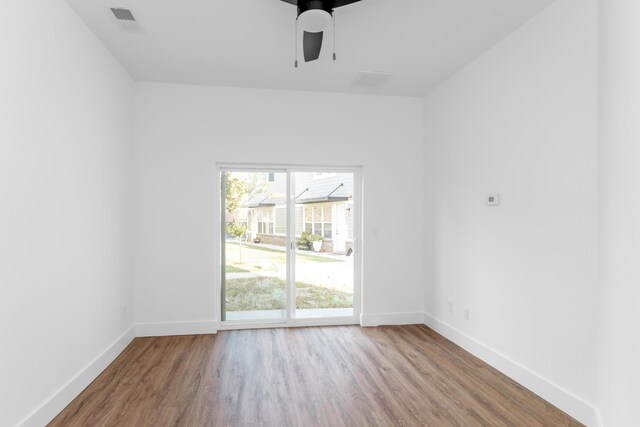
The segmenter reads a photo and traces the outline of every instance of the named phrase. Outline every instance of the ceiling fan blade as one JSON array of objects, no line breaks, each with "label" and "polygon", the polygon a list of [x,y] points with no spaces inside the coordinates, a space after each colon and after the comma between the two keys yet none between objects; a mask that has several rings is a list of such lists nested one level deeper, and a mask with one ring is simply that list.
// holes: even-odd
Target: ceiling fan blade
[{"label": "ceiling fan blade", "polygon": [[323,38],[323,32],[314,33],[306,32],[305,30],[303,37],[303,44],[304,56],[305,62],[313,61],[318,59],[320,54]]},{"label": "ceiling fan blade", "polygon": [[362,1],[360,0],[335,0],[333,3],[333,8],[336,8],[344,6],[357,2]]}]

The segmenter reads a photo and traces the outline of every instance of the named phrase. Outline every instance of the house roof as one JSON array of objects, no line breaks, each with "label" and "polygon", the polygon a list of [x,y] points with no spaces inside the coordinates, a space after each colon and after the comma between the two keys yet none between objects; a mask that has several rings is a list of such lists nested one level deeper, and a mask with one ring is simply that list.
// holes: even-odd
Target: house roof
[{"label": "house roof", "polygon": [[[338,173],[325,177],[318,178],[312,173],[296,173],[296,193],[295,200],[296,204],[305,204],[346,201],[350,200],[353,195],[353,179],[351,174],[344,174]],[[252,196],[244,203],[244,207],[249,208],[272,207],[286,204],[286,183],[280,182],[275,182],[270,184],[266,192],[259,193]]]},{"label": "house roof", "polygon": [[269,207],[273,207],[277,205],[281,205],[286,203],[286,199],[282,193],[260,193],[253,196],[244,203],[244,207],[251,208]]}]

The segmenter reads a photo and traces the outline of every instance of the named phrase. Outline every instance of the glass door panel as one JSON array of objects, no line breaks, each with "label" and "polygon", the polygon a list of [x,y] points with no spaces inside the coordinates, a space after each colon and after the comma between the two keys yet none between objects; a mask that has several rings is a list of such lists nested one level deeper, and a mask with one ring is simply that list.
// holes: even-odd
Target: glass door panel
[{"label": "glass door panel", "polygon": [[353,254],[354,230],[354,173],[318,172],[292,172],[292,202],[294,206],[295,254],[294,270],[295,284],[295,318],[325,318],[352,317],[354,313],[354,258]]},{"label": "glass door panel", "polygon": [[221,310],[222,321],[285,321],[287,317],[287,229],[287,172],[272,170],[252,172],[225,170],[221,174],[222,226],[221,259]]}]

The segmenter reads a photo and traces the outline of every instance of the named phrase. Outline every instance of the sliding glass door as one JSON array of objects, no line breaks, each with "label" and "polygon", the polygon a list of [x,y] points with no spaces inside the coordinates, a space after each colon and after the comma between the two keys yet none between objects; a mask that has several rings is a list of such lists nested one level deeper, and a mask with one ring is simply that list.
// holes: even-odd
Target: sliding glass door
[{"label": "sliding glass door", "polygon": [[357,248],[359,176],[357,170],[318,170],[287,168],[279,169],[221,168],[220,177],[220,260],[220,274],[221,320],[228,325],[240,324],[257,325],[275,323],[291,324],[344,323],[356,320],[358,253]]}]

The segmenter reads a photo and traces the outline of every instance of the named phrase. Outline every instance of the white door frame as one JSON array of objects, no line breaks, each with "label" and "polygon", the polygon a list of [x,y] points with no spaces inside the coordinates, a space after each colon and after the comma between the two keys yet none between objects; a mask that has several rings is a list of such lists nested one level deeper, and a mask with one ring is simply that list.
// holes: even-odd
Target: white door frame
[{"label": "white door frame", "polygon": [[[362,227],[363,175],[361,166],[288,165],[283,164],[215,163],[214,201],[214,266],[214,296],[215,318],[219,330],[312,326],[360,324],[363,289],[362,275],[363,262]],[[286,303],[287,311],[285,319],[221,321],[221,254],[222,236],[221,211],[222,207],[221,192],[221,175],[222,171],[256,172],[278,172],[287,174],[287,244],[286,248],[288,275],[289,279],[287,289]],[[320,172],[353,173],[354,179],[354,234],[353,238],[354,276],[353,316],[304,319],[298,319],[294,318],[295,308],[295,286],[290,284],[295,284],[295,254],[296,250],[295,235],[295,205],[291,202],[294,197],[291,193],[294,188],[294,172]]]}]

